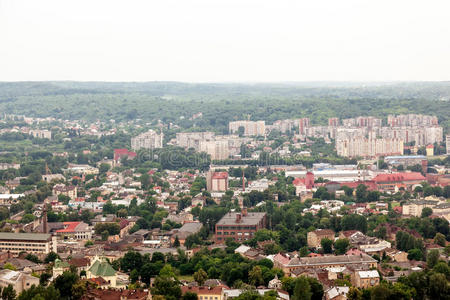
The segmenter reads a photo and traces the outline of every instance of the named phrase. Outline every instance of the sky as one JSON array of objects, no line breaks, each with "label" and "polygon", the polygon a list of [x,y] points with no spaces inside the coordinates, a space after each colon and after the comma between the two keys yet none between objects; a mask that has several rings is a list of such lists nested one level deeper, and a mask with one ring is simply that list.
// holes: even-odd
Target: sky
[{"label": "sky", "polygon": [[293,81],[363,81],[450,80],[450,0],[418,0],[291,0],[121,0],[0,0],[0,81],[78,80],[83,81],[175,81],[198,82],[270,82]]}]

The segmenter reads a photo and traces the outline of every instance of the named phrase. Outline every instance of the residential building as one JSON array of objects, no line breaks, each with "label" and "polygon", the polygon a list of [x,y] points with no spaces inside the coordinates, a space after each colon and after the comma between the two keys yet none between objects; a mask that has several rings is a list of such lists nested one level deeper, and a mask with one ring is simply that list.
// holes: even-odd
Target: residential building
[{"label": "residential building", "polygon": [[335,267],[365,266],[369,268],[377,268],[377,261],[367,254],[353,255],[336,255],[312,257],[290,257],[285,254],[282,254],[278,254],[273,257],[274,267],[282,269],[286,276],[290,276],[291,272],[295,270],[300,270],[321,269]]},{"label": "residential building", "polygon": [[449,155],[450,155],[450,135],[446,135],[446,154]]},{"label": "residential building", "polygon": [[207,154],[211,156],[211,160],[224,160],[229,158],[230,154],[229,149],[229,145],[228,141],[224,140],[217,140],[213,141],[200,141],[198,151],[207,153]]},{"label": "residential building", "polygon": [[369,138],[363,137],[354,137],[356,138],[337,140],[336,145],[337,154],[344,157],[372,157],[388,155],[399,154],[403,154],[403,140],[396,138],[377,138],[370,136]]},{"label": "residential building", "polygon": [[346,286],[334,286],[336,287],[332,287],[325,291],[325,300],[347,300],[347,293],[348,293],[350,288]]},{"label": "residential building", "polygon": [[223,292],[224,288],[223,286],[215,286],[211,287],[207,286],[181,286],[182,295],[183,295],[188,292],[197,294],[198,299],[201,300],[224,300],[226,299]]},{"label": "residential building", "polygon": [[229,133],[234,134],[240,133],[239,132],[239,128],[242,127],[243,129],[243,135],[246,136],[261,136],[265,135],[265,121],[248,121],[242,120],[244,121],[238,121],[230,122],[229,125]]},{"label": "residential building", "polygon": [[214,141],[215,137],[215,133],[213,132],[181,132],[176,134],[176,144],[181,147],[183,147],[187,149],[192,148],[196,150],[197,151],[199,151],[201,142],[210,141]]},{"label": "residential building", "polygon": [[202,223],[198,222],[186,222],[183,226],[178,229],[173,229],[172,231],[171,242],[172,244],[176,241],[175,240],[177,236],[180,243],[180,245],[184,245],[186,238],[191,235],[199,232],[203,226]]},{"label": "residential building", "polygon": [[210,191],[220,192],[224,192],[228,190],[228,181],[229,181],[227,172],[219,172],[209,171],[207,174],[206,178],[207,184],[207,190]]},{"label": "residential building", "polygon": [[41,130],[35,129],[37,130],[31,130],[30,129],[29,134],[36,138],[45,138],[51,140],[52,136],[52,135],[51,131],[47,130]]},{"label": "residential building", "polygon": [[137,153],[132,151],[130,151],[127,149],[114,149],[114,161],[117,162],[122,159],[134,159],[137,155]]},{"label": "residential building", "polygon": [[154,130],[150,130],[137,136],[132,138],[131,141],[131,148],[134,150],[145,149],[149,150],[151,149],[162,148],[163,146],[163,135],[162,131],[161,134],[157,134]]},{"label": "residential building", "polygon": [[57,196],[62,195],[69,197],[71,200],[75,200],[77,197],[77,187],[72,185],[58,184],[56,184],[53,188],[53,194]]},{"label": "residential building", "polygon": [[230,212],[226,214],[222,218],[215,226],[215,241],[220,243],[226,241],[227,238],[231,238],[237,241],[242,241],[251,239],[257,231],[266,227],[266,213],[256,212],[252,212],[248,213],[245,208],[241,213],[237,212]]},{"label": "residential building", "polygon": [[367,288],[372,287],[379,284],[380,280],[380,278],[379,274],[377,270],[370,270],[366,271],[355,271],[353,283],[356,287],[361,288]]},{"label": "residential building", "polygon": [[39,284],[39,278],[30,275],[23,272],[6,269],[2,269],[4,270],[0,270],[0,287],[5,289],[8,285],[12,285],[13,288],[17,295],[28,289],[33,285],[38,286]]},{"label": "residential building", "polygon": [[57,244],[56,237],[52,237],[50,234],[32,233],[18,233],[0,232],[0,251],[6,251],[14,254],[18,254],[21,252],[26,252],[34,254],[47,254],[52,251],[57,253]]},{"label": "residential building", "polygon": [[315,248],[317,248],[321,246],[321,240],[325,238],[327,238],[333,241],[334,241],[335,233],[333,230],[327,229],[319,229],[312,231],[308,232],[307,237],[307,241],[308,247]]}]

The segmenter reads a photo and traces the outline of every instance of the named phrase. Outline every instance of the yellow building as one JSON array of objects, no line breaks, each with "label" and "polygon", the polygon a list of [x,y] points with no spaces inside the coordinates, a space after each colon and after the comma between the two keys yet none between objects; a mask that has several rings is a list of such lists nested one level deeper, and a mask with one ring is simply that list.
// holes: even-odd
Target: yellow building
[{"label": "yellow building", "polygon": [[209,286],[182,286],[181,288],[183,296],[186,292],[189,292],[197,294],[199,300],[225,300],[225,297],[223,291],[223,287],[221,286],[207,287]]}]

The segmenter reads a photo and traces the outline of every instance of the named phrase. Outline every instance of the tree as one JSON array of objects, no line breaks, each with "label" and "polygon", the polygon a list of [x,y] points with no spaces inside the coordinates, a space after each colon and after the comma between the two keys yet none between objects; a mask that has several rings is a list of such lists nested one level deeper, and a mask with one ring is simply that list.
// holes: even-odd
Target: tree
[{"label": "tree", "polygon": [[431,208],[427,207],[426,207],[424,208],[423,208],[421,213],[421,217],[424,218],[431,216],[433,212]]},{"label": "tree", "polygon": [[311,300],[312,295],[311,291],[311,287],[308,280],[305,276],[301,276],[296,279],[293,295],[291,299],[294,300]]},{"label": "tree", "polygon": [[78,280],[79,279],[77,275],[73,273],[65,271],[62,275],[60,275],[55,279],[54,283],[55,287],[59,292],[62,298],[68,297],[72,296],[72,288]]},{"label": "tree", "polygon": [[49,280],[52,276],[51,274],[45,272],[41,274],[39,280],[40,278],[40,285],[42,286],[46,286]]},{"label": "tree", "polygon": [[439,252],[439,250],[433,249],[435,250],[430,250],[427,255],[427,266],[430,268],[432,268],[438,263],[440,255]]},{"label": "tree", "polygon": [[252,285],[257,287],[258,286],[262,284],[264,284],[263,276],[262,275],[262,271],[260,266],[255,266],[250,270],[249,275],[249,283]]},{"label": "tree", "polygon": [[309,277],[306,278],[308,279],[311,289],[311,294],[312,292],[311,300],[322,300],[323,298],[324,292],[322,284],[315,278]]},{"label": "tree", "polygon": [[333,241],[327,238],[323,238],[321,241],[321,246],[325,254],[326,253],[332,253],[332,249]]},{"label": "tree", "polygon": [[336,240],[334,244],[335,252],[337,255],[341,255],[346,253],[347,250],[350,245],[349,240],[345,238],[346,239],[340,239]]},{"label": "tree", "polygon": [[350,287],[350,288],[347,294],[347,299],[350,300],[362,300],[362,293],[359,289],[354,287]]},{"label": "tree", "polygon": [[444,235],[443,234],[438,232],[438,234],[437,232],[434,238],[434,243],[443,247],[445,247],[446,243],[446,239]]},{"label": "tree", "polygon": [[419,249],[411,249],[408,252],[408,256],[406,257],[410,260],[415,260],[419,261],[423,259],[423,252]]},{"label": "tree", "polygon": [[164,276],[157,276],[155,279],[154,283],[154,287],[152,289],[152,295],[161,295],[165,296],[167,300],[177,300],[181,298],[181,290],[180,286],[178,282],[168,277]]},{"label": "tree", "polygon": [[449,285],[446,278],[444,274],[440,274],[438,273],[430,276],[429,283],[430,281],[429,289],[429,293],[430,299],[448,299],[448,295],[450,294],[450,290]]},{"label": "tree", "polygon": [[176,236],[173,244],[173,247],[177,248],[180,247],[180,242],[178,236]]},{"label": "tree", "polygon": [[193,274],[194,280],[197,282],[199,286],[202,286],[204,282],[205,282],[208,277],[208,275],[201,267],[198,271]]},{"label": "tree", "polygon": [[44,263],[48,263],[56,261],[55,260],[60,258],[58,254],[52,251],[50,252],[49,252],[44,261],[46,262]]},{"label": "tree", "polygon": [[10,283],[7,287],[3,288],[1,295],[3,300],[15,300],[16,296],[16,292],[11,284]]},{"label": "tree", "polygon": [[198,300],[198,295],[196,293],[190,292],[186,292],[182,297],[181,299],[184,300]]}]

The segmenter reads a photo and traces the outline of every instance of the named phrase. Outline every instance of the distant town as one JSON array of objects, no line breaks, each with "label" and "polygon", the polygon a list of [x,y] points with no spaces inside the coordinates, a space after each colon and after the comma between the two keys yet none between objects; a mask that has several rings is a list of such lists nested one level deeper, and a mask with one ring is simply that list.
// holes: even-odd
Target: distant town
[{"label": "distant town", "polygon": [[[449,289],[433,291],[431,287],[414,282],[418,275],[448,287],[450,241],[450,135],[445,135],[437,117],[419,114],[387,115],[384,119],[366,116],[345,119],[329,118],[327,126],[312,125],[309,118],[279,120],[267,125],[264,120],[241,120],[229,122],[227,135],[212,131],[187,131],[175,124],[159,120],[156,126],[109,121],[86,122],[5,114],[1,122],[0,137],[5,145],[12,145],[17,151],[3,149],[0,166],[1,184],[0,231],[0,284],[3,299],[23,299],[37,293],[38,286],[55,295],[80,299],[299,299],[299,293],[307,293],[310,299],[358,299],[382,286],[389,293],[403,293],[399,299],[415,299],[418,294],[434,299]],[[201,119],[204,115],[200,112],[191,116],[190,120]]]}]

